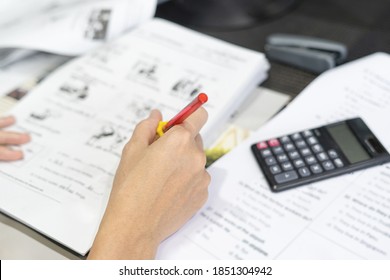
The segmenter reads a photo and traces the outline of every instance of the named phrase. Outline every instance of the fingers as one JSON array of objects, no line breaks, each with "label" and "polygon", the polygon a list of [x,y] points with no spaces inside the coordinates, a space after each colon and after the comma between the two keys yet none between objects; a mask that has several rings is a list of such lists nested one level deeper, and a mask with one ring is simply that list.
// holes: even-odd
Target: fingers
[{"label": "fingers", "polygon": [[[31,140],[29,135],[25,133],[14,132],[8,131],[0,131],[0,145],[17,145],[24,144],[30,141]],[[4,117],[0,118],[0,128],[4,128],[9,126],[15,123],[15,119],[12,115],[8,117]]]},{"label": "fingers", "polygon": [[195,138],[195,142],[197,146],[199,149],[199,150],[204,151],[203,142],[202,138],[200,134],[198,134]]},{"label": "fingers", "polygon": [[28,134],[15,132],[4,131],[0,131],[0,145],[17,145],[24,144],[30,141],[30,137]]},{"label": "fingers", "polygon": [[1,117],[0,120],[0,128],[3,128],[11,125],[15,123],[15,118],[13,116],[9,116],[7,117]]},{"label": "fingers", "polygon": [[148,118],[140,122],[136,127],[130,140],[133,144],[136,144],[145,147],[149,146],[154,140],[156,135],[156,131],[158,124],[162,119],[162,116],[160,111],[156,110],[152,110]]},{"label": "fingers", "polygon": [[23,152],[21,151],[13,150],[9,148],[2,146],[0,146],[0,161],[10,161],[19,160],[23,158]]},{"label": "fingers", "polygon": [[183,126],[190,131],[194,138],[198,135],[200,130],[204,125],[206,122],[208,118],[208,114],[206,110],[202,107],[201,107],[197,110],[183,122],[182,126]]},{"label": "fingers", "polygon": [[[11,148],[3,145],[19,145],[27,143],[31,140],[29,135],[24,133],[5,131],[0,130],[0,161],[10,161],[19,160],[23,158],[23,151],[14,150]],[[0,129],[7,127],[15,123],[15,118],[11,116],[5,117],[0,118]]]}]

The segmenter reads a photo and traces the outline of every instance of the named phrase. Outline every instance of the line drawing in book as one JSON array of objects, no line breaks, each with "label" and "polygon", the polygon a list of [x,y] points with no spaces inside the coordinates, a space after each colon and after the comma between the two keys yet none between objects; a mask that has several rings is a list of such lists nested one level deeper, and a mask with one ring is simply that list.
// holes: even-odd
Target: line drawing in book
[{"label": "line drawing in book", "polygon": [[149,59],[140,59],[134,63],[127,76],[127,79],[152,89],[155,91],[159,91],[162,72],[167,71],[162,69],[162,64],[158,60],[153,58]]},{"label": "line drawing in book", "polygon": [[133,70],[133,72],[137,78],[142,78],[149,81],[157,82],[158,78],[157,77],[158,64],[154,62],[139,61],[134,65]]},{"label": "line drawing in book", "polygon": [[61,95],[71,100],[76,101],[81,101],[87,99],[89,95],[90,91],[90,85],[87,83],[83,81],[78,80],[74,80],[71,82],[66,82],[60,86],[59,91]]},{"label": "line drawing in book", "polygon": [[45,109],[38,111],[34,111],[30,113],[30,118],[36,120],[40,121],[44,121],[50,118],[60,118],[61,116],[61,114],[54,112],[50,109]]},{"label": "line drawing in book", "polygon": [[188,75],[190,76],[183,77],[176,81],[173,85],[171,89],[170,94],[174,96],[179,97],[186,99],[190,99],[201,91],[203,87],[202,83],[198,80],[201,78],[194,75],[195,76]]},{"label": "line drawing in book", "polygon": [[130,131],[112,123],[108,123],[103,125],[87,140],[86,145],[90,147],[110,153],[120,157],[121,153],[121,150],[128,139],[130,135]]},{"label": "line drawing in book", "polygon": [[88,24],[84,34],[85,38],[87,38],[93,40],[102,40],[106,39],[108,28],[109,20],[110,22],[111,10],[109,9],[97,9],[92,11],[88,19]]}]

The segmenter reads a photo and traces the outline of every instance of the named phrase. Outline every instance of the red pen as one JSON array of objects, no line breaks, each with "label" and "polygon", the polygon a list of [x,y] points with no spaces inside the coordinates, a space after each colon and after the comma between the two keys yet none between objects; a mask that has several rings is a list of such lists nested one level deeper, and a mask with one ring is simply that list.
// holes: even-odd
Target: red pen
[{"label": "red pen", "polygon": [[170,120],[167,122],[160,122],[158,127],[157,129],[157,133],[160,137],[161,136],[171,128],[175,125],[181,124],[181,123],[200,107],[205,103],[207,102],[208,98],[208,96],[204,93],[200,93],[196,98],[185,107],[176,115]]}]

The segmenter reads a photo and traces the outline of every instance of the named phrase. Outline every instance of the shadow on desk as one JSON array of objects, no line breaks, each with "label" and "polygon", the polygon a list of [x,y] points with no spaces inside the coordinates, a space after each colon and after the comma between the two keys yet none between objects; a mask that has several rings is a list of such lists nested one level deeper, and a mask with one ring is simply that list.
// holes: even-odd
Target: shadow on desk
[{"label": "shadow on desk", "polygon": [[0,242],[1,246],[0,251],[0,259],[16,260],[20,259],[27,260],[44,260],[48,259],[59,260],[72,259],[74,260],[81,259],[65,249],[44,237],[38,233],[24,225],[0,213]]}]

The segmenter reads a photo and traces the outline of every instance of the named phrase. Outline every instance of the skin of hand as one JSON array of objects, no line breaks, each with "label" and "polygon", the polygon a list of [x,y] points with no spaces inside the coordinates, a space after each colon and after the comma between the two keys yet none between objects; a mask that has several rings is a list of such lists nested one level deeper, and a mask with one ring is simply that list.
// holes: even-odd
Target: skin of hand
[{"label": "skin of hand", "polygon": [[181,124],[173,127],[156,141],[156,129],[162,117],[159,111],[153,110],[148,118],[138,124],[131,138],[124,148],[119,166],[116,173],[108,204],[93,245],[89,254],[88,259],[153,259],[161,242],[180,228],[197,212],[206,201],[208,196],[208,186],[210,182],[210,176],[205,169],[206,159],[199,131],[207,119],[207,112],[201,107]]},{"label": "skin of hand", "polygon": [[16,119],[12,116],[8,117],[1,117],[0,120],[0,161],[10,161],[19,160],[23,158],[23,152],[21,151],[12,149],[9,145],[19,145],[24,144],[30,141],[30,137],[28,134],[16,132],[7,131],[3,129],[14,124]]}]

